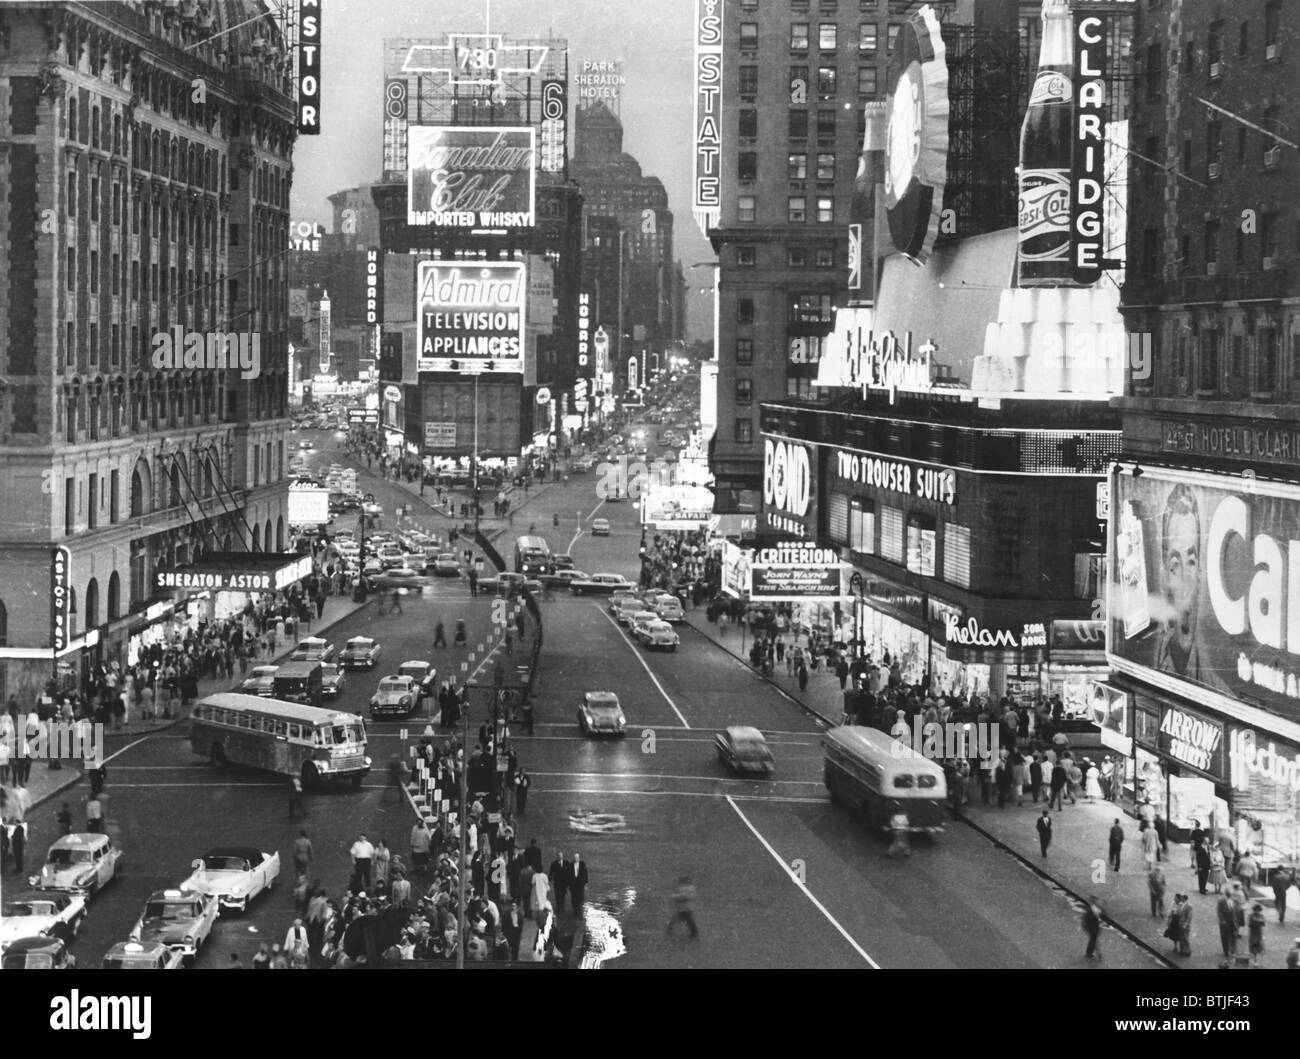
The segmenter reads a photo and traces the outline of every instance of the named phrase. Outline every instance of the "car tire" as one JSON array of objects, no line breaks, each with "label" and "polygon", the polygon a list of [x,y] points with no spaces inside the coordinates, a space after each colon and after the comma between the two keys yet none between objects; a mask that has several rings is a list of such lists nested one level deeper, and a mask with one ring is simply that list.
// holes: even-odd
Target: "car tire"
[{"label": "car tire", "polygon": [[584,590],[580,587],[573,585],[571,589],[572,594],[576,596],[580,596],[584,594]]}]

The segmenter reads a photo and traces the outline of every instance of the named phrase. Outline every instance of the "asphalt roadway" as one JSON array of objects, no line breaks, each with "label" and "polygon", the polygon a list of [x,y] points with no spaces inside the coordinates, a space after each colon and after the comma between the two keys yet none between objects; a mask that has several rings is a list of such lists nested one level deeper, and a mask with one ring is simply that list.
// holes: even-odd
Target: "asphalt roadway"
[{"label": "asphalt roadway", "polygon": [[[563,595],[544,605],[545,641],[534,735],[514,734],[520,760],[535,779],[520,839],[538,838],[548,865],[557,851],[581,853],[590,871],[586,915],[599,908],[620,918],[628,952],[605,967],[1156,967],[1159,961],[1115,932],[1105,931],[1102,963],[1086,962],[1078,909],[1072,900],[960,822],[897,861],[886,856],[887,843],[830,802],[821,781],[820,720],[685,625],[677,652],[651,654],[633,643],[609,616],[604,599]],[[126,873],[92,901],[90,917],[73,950],[85,967],[126,936],[149,892],[184,879],[192,859],[214,844],[241,843],[277,849],[286,863],[299,826],[306,826],[316,847],[315,873],[333,893],[342,890],[350,872],[347,850],[358,832],[384,837],[402,853],[413,816],[384,789],[383,763],[403,749],[400,721],[370,725],[371,754],[379,768],[359,792],[346,789],[310,795],[305,825],[289,819],[283,783],[255,773],[219,774],[191,753],[183,727],[126,746],[110,764],[109,814],[122,830]],[[532,493],[499,546],[508,555],[511,534],[533,528],[587,571],[635,574],[640,533],[636,504],[602,502],[594,473]],[[488,601],[471,601],[462,584],[443,583],[418,601],[407,596],[403,618],[378,616],[368,607],[329,632],[335,644],[352,635],[376,635],[387,657],[374,673],[350,674],[340,705],[359,710],[381,676],[407,657],[460,665],[451,650],[431,651],[432,621],[466,617],[474,646],[488,632]],[[247,961],[261,940],[281,940],[293,916],[287,870],[284,884],[240,915],[223,915],[197,966],[223,966],[236,951]],[[732,723],[753,724],[769,735],[777,767],[768,781],[727,776],[711,749],[714,730]],[[628,717],[628,734],[618,742],[581,737],[574,716],[581,691],[616,691]],[[698,941],[666,930],[680,876],[690,876],[697,890]],[[366,486],[391,513],[400,495],[420,524],[447,525],[394,484],[373,480]],[[612,535],[593,539],[587,531],[594,516],[610,519]],[[320,462],[345,462],[323,437]],[[561,932],[574,927],[571,911],[561,922]]]}]

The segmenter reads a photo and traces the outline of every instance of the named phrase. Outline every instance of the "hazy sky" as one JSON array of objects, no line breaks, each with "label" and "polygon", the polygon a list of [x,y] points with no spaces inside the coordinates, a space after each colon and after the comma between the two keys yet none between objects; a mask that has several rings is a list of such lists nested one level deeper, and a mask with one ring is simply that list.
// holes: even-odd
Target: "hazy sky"
[{"label": "hazy sky", "polygon": [[713,271],[689,266],[715,257],[690,215],[693,103],[692,0],[409,0],[323,0],[321,136],[303,136],[297,140],[291,214],[295,220],[315,219],[329,227],[333,215],[326,196],[340,189],[379,179],[382,160],[382,40],[399,37],[443,39],[448,32],[481,32],[490,13],[490,32],[521,38],[559,38],[568,40],[571,77],[585,59],[622,60],[627,83],[621,99],[625,149],[640,161],[644,172],[664,181],[675,223],[675,252],[687,273],[691,338],[710,338],[712,325],[711,295],[701,294],[701,288],[711,288]]}]

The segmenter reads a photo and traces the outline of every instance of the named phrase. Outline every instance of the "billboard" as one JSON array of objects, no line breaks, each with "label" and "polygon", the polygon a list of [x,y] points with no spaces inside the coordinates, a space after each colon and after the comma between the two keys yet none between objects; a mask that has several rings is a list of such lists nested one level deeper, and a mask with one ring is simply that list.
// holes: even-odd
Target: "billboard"
[{"label": "billboard", "polygon": [[320,135],[321,67],[321,13],[319,0],[300,0],[300,22],[296,49],[297,69],[297,124],[299,135]]},{"label": "billboard", "polygon": [[721,159],[722,81],[723,51],[722,45],[723,9],[722,0],[695,0],[695,84],[694,129],[695,157],[693,191],[693,206],[696,223],[707,237],[709,229],[718,226],[721,209],[721,192],[720,173]]},{"label": "billboard", "polygon": [[408,130],[408,225],[462,228],[526,228],[535,225],[535,130],[530,126],[503,127],[411,126]]},{"label": "billboard", "polygon": [[288,496],[288,522],[292,525],[324,525],[330,522],[329,503],[329,489],[305,484],[292,483],[289,487]]},{"label": "billboard", "polygon": [[813,599],[838,599],[842,594],[842,565],[835,550],[810,546],[798,540],[758,549],[754,554],[750,569],[749,598],[754,601],[793,601]]},{"label": "billboard", "polygon": [[554,173],[564,172],[567,138],[567,127],[568,91],[566,82],[559,79],[547,79],[542,86],[542,121],[540,133],[540,161],[543,171]]},{"label": "billboard", "polygon": [[525,269],[521,262],[421,262],[418,267],[417,302],[419,312],[417,370],[421,372],[441,371],[519,373],[524,369],[525,309],[528,294]]},{"label": "billboard", "polygon": [[622,87],[626,86],[627,81],[621,60],[584,60],[581,64],[580,71],[571,78],[577,93],[578,107],[584,109],[599,101],[618,114]]},{"label": "billboard", "polygon": [[1228,702],[1224,708],[1240,716],[1240,702],[1300,721],[1300,510],[1300,489],[1288,485],[1146,466],[1139,477],[1117,469],[1112,478],[1113,515],[1109,531],[1109,584],[1107,656],[1113,667],[1171,691],[1207,702],[1205,690]]},{"label": "billboard", "polygon": [[714,498],[711,491],[703,487],[680,485],[652,485],[641,490],[642,523],[661,530],[675,530],[696,531],[711,520]]},{"label": "billboard", "polygon": [[763,510],[762,525],[764,530],[802,538],[815,537],[816,512],[813,503],[815,454],[809,446],[785,439],[764,438]]},{"label": "billboard", "polygon": [[366,249],[366,322],[370,327],[381,323],[383,316],[383,264],[380,249],[371,247]]}]

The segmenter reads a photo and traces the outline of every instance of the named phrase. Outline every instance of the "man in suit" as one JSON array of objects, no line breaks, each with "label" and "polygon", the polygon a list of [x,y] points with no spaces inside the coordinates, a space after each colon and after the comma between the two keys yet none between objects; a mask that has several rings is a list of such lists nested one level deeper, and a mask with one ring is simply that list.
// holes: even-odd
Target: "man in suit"
[{"label": "man in suit", "polygon": [[580,855],[575,853],[574,858],[569,868],[569,884],[573,910],[575,914],[580,914],[588,881],[588,872],[587,865],[580,860]]},{"label": "man in suit", "polygon": [[524,852],[525,863],[532,868],[534,872],[541,872],[543,868],[543,858],[540,848],[537,844],[537,839],[533,838],[530,842],[529,846]]},{"label": "man in suit", "polygon": [[565,860],[562,852],[557,852],[556,858],[549,867],[548,874],[556,899],[557,912],[563,908],[569,886],[570,874],[570,865]]},{"label": "man in suit", "polygon": [[1052,821],[1048,810],[1044,809],[1036,825],[1037,832],[1039,838],[1042,858],[1047,856],[1052,837]]},{"label": "man in suit", "polygon": [[507,909],[503,912],[501,929],[509,947],[511,961],[518,961],[523,925],[523,916],[519,908],[519,901],[511,899]]}]

